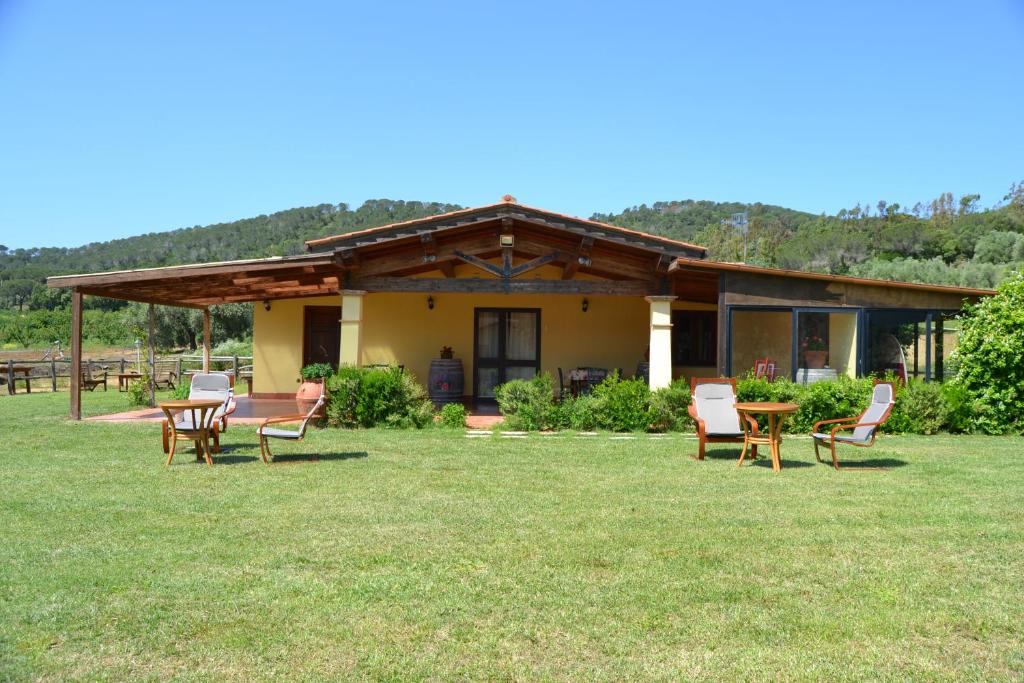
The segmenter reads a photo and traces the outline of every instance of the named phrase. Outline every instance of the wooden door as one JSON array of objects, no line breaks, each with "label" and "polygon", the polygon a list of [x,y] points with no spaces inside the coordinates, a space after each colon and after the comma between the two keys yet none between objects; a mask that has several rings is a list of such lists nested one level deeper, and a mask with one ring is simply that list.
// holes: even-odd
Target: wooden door
[{"label": "wooden door", "polygon": [[337,370],[340,354],[340,328],[341,306],[306,306],[304,309],[303,366],[313,363],[328,363]]}]

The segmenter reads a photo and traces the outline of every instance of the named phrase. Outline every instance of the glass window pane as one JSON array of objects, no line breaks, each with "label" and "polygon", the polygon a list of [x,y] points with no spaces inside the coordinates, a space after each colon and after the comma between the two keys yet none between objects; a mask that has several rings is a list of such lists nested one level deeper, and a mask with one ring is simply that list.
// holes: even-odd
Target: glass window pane
[{"label": "glass window pane", "polygon": [[738,376],[754,370],[755,361],[767,358],[769,363],[775,366],[775,377],[792,378],[792,313],[788,311],[759,311],[733,310],[732,315],[731,342],[732,340],[731,361],[732,374]]},{"label": "glass window pane", "polygon": [[496,312],[481,311],[478,315],[478,333],[477,352],[479,357],[486,358],[497,358],[499,353],[500,329],[499,325],[500,319],[500,314]]},{"label": "glass window pane", "polygon": [[476,396],[479,398],[494,398],[494,387],[499,384],[499,369],[491,367],[479,367],[477,370],[478,380],[478,384],[476,388]]},{"label": "glass window pane", "polygon": [[510,360],[523,360],[530,361],[536,359],[537,314],[531,312],[508,312],[508,327],[506,339],[506,357]]},{"label": "glass window pane", "polygon": [[506,368],[507,380],[520,379],[528,380],[533,378],[537,372],[535,367],[510,366]]}]

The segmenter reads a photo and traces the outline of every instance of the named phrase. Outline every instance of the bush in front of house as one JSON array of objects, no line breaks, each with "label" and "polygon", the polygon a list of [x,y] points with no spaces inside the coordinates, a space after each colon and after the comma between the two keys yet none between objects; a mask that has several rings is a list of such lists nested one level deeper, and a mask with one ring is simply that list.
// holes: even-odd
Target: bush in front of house
[{"label": "bush in front of house", "polygon": [[599,428],[616,432],[636,432],[650,430],[655,417],[651,402],[651,392],[647,383],[638,379],[621,380],[616,372],[614,372],[595,388],[592,393],[596,421]]},{"label": "bush in front of house", "polygon": [[[957,370],[956,381],[975,404],[973,416],[969,419],[975,429],[989,434],[1024,433],[1024,271],[1020,271],[1013,277],[1003,282],[995,296],[982,299],[977,305],[967,307],[966,314],[961,321],[961,330],[958,347],[954,353]],[[957,419],[963,419],[964,413],[959,413]]]},{"label": "bush in front of house", "polygon": [[328,423],[333,426],[352,428],[365,427],[421,428],[432,423],[433,407],[423,387],[417,383],[412,375],[399,368],[341,368],[327,379],[328,400],[327,409]]},{"label": "bush in front of house", "polygon": [[687,411],[692,398],[688,379],[681,378],[675,380],[667,387],[654,391],[651,396],[652,420],[652,429],[657,432],[674,431],[693,431],[695,426]]},{"label": "bush in front of house", "polygon": [[456,429],[460,429],[465,427],[466,419],[466,408],[460,403],[448,403],[442,407],[439,413],[439,422],[444,427]]},{"label": "bush in front of house", "polygon": [[554,383],[550,374],[542,373],[529,380],[518,379],[507,382],[495,388],[495,396],[506,427],[516,430],[531,431],[556,429],[565,427],[563,411],[555,409],[554,394]]}]

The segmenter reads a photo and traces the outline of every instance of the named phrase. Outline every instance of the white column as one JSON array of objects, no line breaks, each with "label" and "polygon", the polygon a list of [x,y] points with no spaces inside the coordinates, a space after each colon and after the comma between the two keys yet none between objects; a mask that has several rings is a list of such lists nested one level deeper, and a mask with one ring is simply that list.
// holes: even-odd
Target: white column
[{"label": "white column", "polygon": [[340,347],[339,367],[345,366],[356,367],[360,364],[362,316],[363,312],[363,303],[366,292],[361,290],[342,290],[342,311],[340,337]]},{"label": "white column", "polygon": [[649,358],[649,386],[653,390],[669,386],[672,380],[672,365],[671,342],[672,317],[671,304],[677,297],[673,296],[649,296],[644,298],[650,305]]}]

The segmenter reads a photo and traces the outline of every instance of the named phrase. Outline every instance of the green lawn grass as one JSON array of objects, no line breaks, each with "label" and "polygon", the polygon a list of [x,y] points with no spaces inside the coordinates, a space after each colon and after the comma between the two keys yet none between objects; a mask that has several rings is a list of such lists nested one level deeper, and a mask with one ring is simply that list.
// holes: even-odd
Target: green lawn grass
[{"label": "green lawn grass", "polygon": [[[0,679],[452,679],[1020,680],[1024,673],[1024,551],[1022,438],[883,437],[873,450],[849,449],[857,460],[869,455],[893,466],[889,470],[837,472],[814,461],[810,441],[790,437],[783,446],[784,470],[774,475],[766,462],[736,470],[734,448],[718,446],[705,463],[693,461],[697,442],[676,434],[662,439],[554,436],[471,439],[456,431],[316,431],[303,443],[279,445],[285,461],[267,468],[260,460],[253,427],[231,426],[215,468],[196,464],[190,448],[165,470],[156,425],[65,422],[67,394],[0,397]],[[124,409],[124,395],[85,394],[86,414]]]}]

